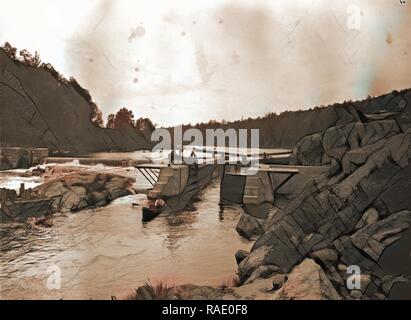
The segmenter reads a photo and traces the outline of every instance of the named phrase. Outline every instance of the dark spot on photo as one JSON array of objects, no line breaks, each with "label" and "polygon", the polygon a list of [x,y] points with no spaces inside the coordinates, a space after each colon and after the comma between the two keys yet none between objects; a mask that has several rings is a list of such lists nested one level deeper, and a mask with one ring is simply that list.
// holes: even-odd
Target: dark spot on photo
[{"label": "dark spot on photo", "polygon": [[391,45],[393,41],[392,35],[389,33],[387,33],[386,39],[386,43],[389,45]]}]

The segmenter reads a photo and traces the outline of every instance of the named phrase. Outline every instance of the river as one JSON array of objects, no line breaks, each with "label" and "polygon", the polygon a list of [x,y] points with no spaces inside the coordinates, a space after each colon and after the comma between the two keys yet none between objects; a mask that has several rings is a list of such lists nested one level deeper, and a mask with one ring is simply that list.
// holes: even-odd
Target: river
[{"label": "river", "polygon": [[[141,194],[118,199],[107,207],[75,213],[59,214],[52,217],[52,228],[33,227],[27,224],[0,225],[1,246],[0,285],[0,299],[98,299],[125,298],[135,289],[146,282],[155,284],[161,281],[169,285],[189,283],[201,285],[220,285],[234,277],[237,267],[234,256],[235,252],[240,249],[250,250],[251,243],[240,237],[235,230],[236,225],[242,212],[241,207],[227,207],[221,210],[219,204],[219,180],[214,180],[209,187],[202,192],[199,202],[195,203],[195,210],[181,213],[178,218],[179,222],[162,215],[147,224],[142,224],[142,206],[133,207],[132,203],[142,203],[146,196]],[[138,184],[145,184],[141,175],[138,179]]]}]

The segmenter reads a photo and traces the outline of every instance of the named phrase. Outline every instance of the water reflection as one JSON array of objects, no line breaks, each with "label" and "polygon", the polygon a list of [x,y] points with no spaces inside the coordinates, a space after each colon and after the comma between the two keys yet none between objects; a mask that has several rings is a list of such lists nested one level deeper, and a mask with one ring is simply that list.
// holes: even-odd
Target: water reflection
[{"label": "water reflection", "polygon": [[[161,280],[172,284],[191,283],[203,285],[219,285],[234,275],[236,268],[234,253],[239,249],[249,249],[251,245],[240,237],[235,230],[242,209],[238,207],[228,207],[221,210],[219,206],[219,182],[215,181],[202,194],[199,202],[195,203],[195,210],[184,212],[173,218],[163,215],[146,224],[141,223],[141,206],[133,207],[131,203],[141,203],[145,199],[145,195],[140,195],[119,199],[106,208],[84,211],[76,214],[58,215],[53,218],[51,228],[34,227],[25,225],[0,226],[2,256],[1,261],[0,289],[2,299],[20,298],[83,299],[109,299],[114,295],[122,297],[147,280],[154,282]],[[50,290],[46,289],[47,267],[55,265],[61,269],[62,285],[61,290]]]}]

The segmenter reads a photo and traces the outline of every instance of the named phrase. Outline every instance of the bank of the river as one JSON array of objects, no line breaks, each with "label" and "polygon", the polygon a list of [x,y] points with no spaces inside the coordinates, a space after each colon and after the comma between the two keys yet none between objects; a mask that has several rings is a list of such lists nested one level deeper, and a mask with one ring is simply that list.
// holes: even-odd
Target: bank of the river
[{"label": "bank of the river", "polygon": [[[141,222],[142,206],[132,207],[133,203],[142,203],[146,195],[139,194],[118,199],[108,206],[93,210],[84,210],[78,213],[58,214],[51,218],[52,227],[48,228],[27,224],[17,224],[0,226],[2,248],[0,285],[1,299],[109,299],[113,296],[124,297],[128,295],[136,288],[148,281],[154,284],[161,281],[171,284],[194,283],[192,284],[217,286],[226,282],[236,274],[237,266],[234,255],[238,249],[250,249],[251,244],[240,237],[234,229],[242,212],[241,207],[229,207],[220,212],[219,201],[219,181],[214,181],[202,194],[193,211],[182,212],[176,220],[162,215],[146,225]],[[47,284],[50,274],[57,266],[61,276],[61,290],[49,290]],[[123,173],[134,177],[137,181],[134,187],[142,189],[147,187],[146,182],[132,170],[122,169]]]}]

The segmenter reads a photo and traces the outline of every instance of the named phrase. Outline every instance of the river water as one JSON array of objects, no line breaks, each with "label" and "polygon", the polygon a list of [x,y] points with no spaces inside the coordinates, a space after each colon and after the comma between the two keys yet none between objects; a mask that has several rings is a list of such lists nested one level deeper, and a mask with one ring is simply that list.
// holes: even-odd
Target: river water
[{"label": "river water", "polygon": [[[155,284],[161,281],[170,285],[188,283],[203,285],[220,285],[234,277],[237,269],[234,254],[239,249],[250,249],[251,243],[241,238],[234,229],[242,212],[241,207],[227,207],[222,210],[219,206],[219,181],[215,180],[202,192],[199,202],[195,203],[196,210],[181,213],[177,221],[161,215],[147,224],[142,223],[142,206],[133,207],[132,203],[142,203],[146,195],[136,195],[118,199],[107,207],[84,211],[74,214],[58,214],[52,217],[52,228],[32,227],[27,224],[0,225],[1,246],[0,275],[0,299],[109,299],[113,296],[124,298],[136,288],[146,282]],[[143,177],[138,177],[138,184],[144,185]]]}]

